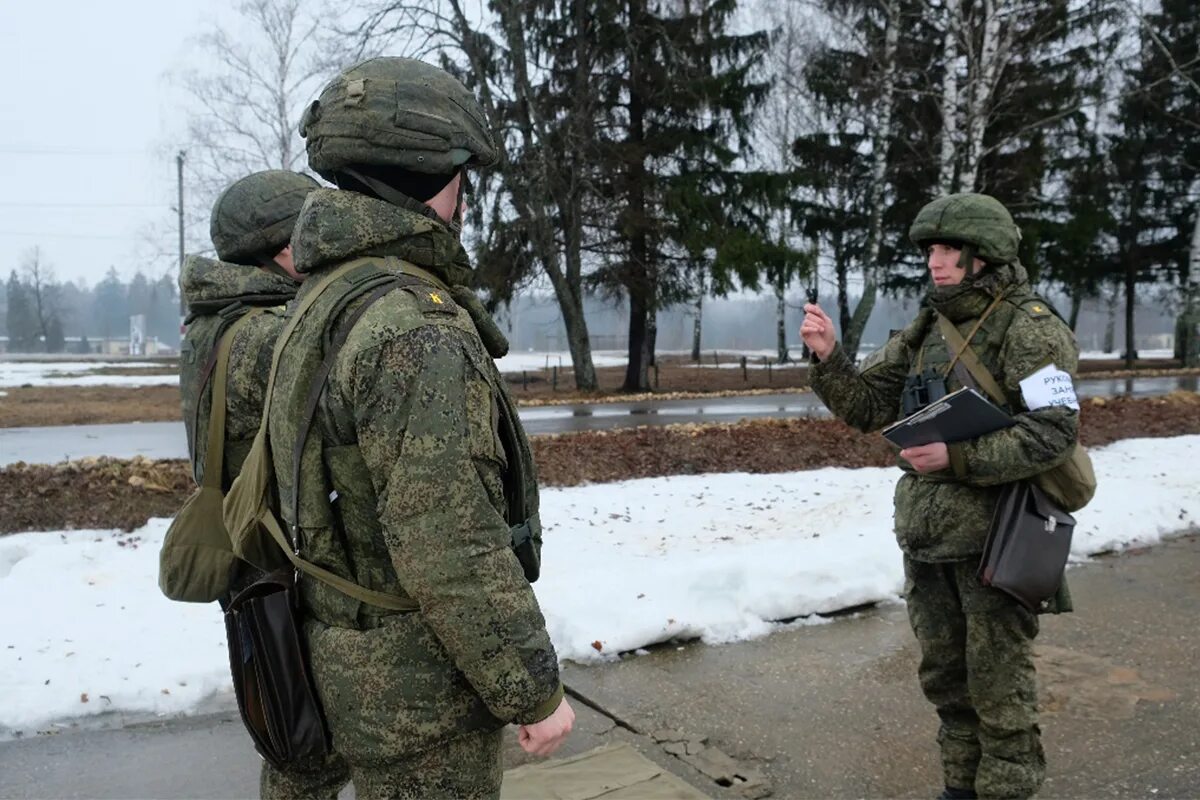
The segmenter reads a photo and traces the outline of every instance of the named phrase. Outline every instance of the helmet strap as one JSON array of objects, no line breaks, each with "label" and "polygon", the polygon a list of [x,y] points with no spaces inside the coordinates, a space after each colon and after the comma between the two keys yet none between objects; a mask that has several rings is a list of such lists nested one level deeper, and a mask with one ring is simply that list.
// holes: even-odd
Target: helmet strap
[{"label": "helmet strap", "polygon": [[975,267],[974,263],[977,252],[977,245],[970,243],[965,243],[960,252],[958,263],[958,267],[964,270],[966,279],[974,277],[975,271]]},{"label": "helmet strap", "polygon": [[290,274],[275,260],[273,256],[259,255],[256,258],[262,268],[273,274],[286,279],[295,283],[295,278]]},{"label": "helmet strap", "polygon": [[461,238],[463,226],[463,216],[462,211],[464,198],[467,190],[467,181],[465,171],[459,171],[459,183],[455,207],[449,227],[456,238]]}]

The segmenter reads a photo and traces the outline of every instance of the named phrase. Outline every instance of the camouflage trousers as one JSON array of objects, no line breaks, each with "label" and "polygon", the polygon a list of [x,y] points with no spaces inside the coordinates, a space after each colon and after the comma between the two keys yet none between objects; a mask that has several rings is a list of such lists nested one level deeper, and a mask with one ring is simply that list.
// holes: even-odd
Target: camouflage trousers
[{"label": "camouflage trousers", "polygon": [[468,735],[401,759],[354,764],[337,755],[316,763],[294,765],[280,772],[264,762],[260,780],[260,797],[264,800],[332,800],[346,783],[352,780],[356,797],[365,800],[388,798],[408,800],[439,800],[443,798],[470,800],[492,800],[499,797],[502,776],[501,753],[503,729]]},{"label": "camouflage trousers", "polygon": [[279,770],[264,761],[260,775],[260,800],[334,800],[340,791],[350,780],[350,769],[344,758],[335,753],[326,757],[290,765],[286,770]]},{"label": "camouflage trousers", "polygon": [[469,734],[405,757],[378,762],[350,763],[350,772],[357,797],[366,800],[385,798],[396,800],[495,800],[499,797],[502,778],[501,753],[503,729]]},{"label": "camouflage trousers", "polygon": [[1044,779],[1045,763],[1038,724],[1035,668],[1032,659],[1032,643],[1039,630],[1037,617],[1002,592],[983,586],[976,577],[977,561],[936,563],[918,562],[905,557],[906,593],[910,621],[921,650],[919,677],[924,694],[935,706],[941,722],[938,738],[946,786],[973,790],[982,798],[1031,798]]}]

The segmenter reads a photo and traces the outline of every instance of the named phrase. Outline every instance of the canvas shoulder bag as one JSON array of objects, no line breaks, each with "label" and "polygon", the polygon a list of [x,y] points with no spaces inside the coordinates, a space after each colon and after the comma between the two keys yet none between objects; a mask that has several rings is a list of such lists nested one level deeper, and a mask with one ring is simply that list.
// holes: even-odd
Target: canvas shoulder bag
[{"label": "canvas shoulder bag", "polygon": [[[204,474],[200,485],[175,516],[166,532],[160,552],[159,587],[165,596],[175,601],[209,603],[224,597],[229,591],[231,579],[240,561],[233,551],[224,523],[222,511],[228,365],[233,342],[239,332],[262,309],[252,309],[235,321],[220,336],[207,364],[201,381],[199,393],[212,381],[211,401]],[[195,418],[199,417],[200,402],[196,403]]]}]

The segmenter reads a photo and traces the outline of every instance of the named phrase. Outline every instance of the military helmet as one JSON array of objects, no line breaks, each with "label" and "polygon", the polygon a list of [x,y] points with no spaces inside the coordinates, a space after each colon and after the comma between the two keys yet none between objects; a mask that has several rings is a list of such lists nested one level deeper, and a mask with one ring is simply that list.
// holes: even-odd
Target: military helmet
[{"label": "military helmet", "polygon": [[936,242],[952,242],[971,246],[975,255],[986,262],[999,264],[1016,262],[1021,234],[1008,210],[996,199],[988,195],[975,193],[961,193],[941,197],[923,206],[909,230],[909,239],[920,248]]},{"label": "military helmet", "polygon": [[394,167],[417,173],[452,175],[465,166],[488,166],[496,161],[498,153],[482,109],[471,92],[448,72],[416,59],[393,57],[372,58],[344,71],[328,85],[306,111],[300,123],[300,134],[305,138],[310,167],[330,180],[344,168],[362,165]]},{"label": "military helmet", "polygon": [[313,178],[299,173],[282,170],[268,170],[250,174],[233,183],[222,192],[213,207],[210,224],[210,234],[219,259],[233,263],[256,265],[264,258],[270,258],[287,246],[300,211],[308,194],[320,186]]}]

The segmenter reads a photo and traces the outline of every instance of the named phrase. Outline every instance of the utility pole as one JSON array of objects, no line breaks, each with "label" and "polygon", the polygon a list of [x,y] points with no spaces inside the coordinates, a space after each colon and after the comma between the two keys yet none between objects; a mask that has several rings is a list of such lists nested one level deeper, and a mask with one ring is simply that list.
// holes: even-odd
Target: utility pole
[{"label": "utility pole", "polygon": [[178,213],[179,275],[179,290],[180,332],[183,333],[183,323],[186,313],[186,307],[181,282],[183,265],[185,256],[184,209],[183,169],[186,151],[180,150],[177,155],[177,182],[178,196],[177,209]]}]

